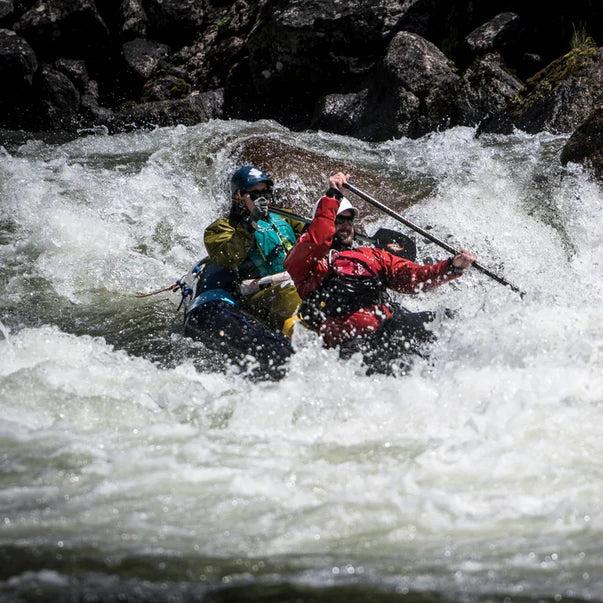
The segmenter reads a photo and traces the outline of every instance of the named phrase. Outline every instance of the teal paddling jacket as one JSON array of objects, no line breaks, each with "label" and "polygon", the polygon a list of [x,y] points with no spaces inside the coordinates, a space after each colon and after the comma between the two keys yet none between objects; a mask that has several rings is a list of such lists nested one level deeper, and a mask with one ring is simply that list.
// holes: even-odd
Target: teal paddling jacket
[{"label": "teal paddling jacket", "polygon": [[211,261],[223,267],[238,270],[241,278],[256,278],[284,271],[283,264],[287,253],[305,226],[303,222],[290,218],[285,218],[270,212],[266,219],[258,221],[258,231],[250,232],[237,216],[218,219],[205,229],[204,242]]}]

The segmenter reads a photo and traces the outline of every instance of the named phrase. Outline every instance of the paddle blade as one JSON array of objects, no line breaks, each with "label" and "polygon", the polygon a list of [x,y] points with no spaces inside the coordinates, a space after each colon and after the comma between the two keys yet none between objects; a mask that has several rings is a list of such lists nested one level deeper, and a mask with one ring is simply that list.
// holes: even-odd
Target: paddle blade
[{"label": "paddle blade", "polygon": [[401,233],[385,228],[381,228],[371,237],[376,247],[388,251],[394,255],[408,259],[414,262],[416,259],[416,245],[413,239]]}]

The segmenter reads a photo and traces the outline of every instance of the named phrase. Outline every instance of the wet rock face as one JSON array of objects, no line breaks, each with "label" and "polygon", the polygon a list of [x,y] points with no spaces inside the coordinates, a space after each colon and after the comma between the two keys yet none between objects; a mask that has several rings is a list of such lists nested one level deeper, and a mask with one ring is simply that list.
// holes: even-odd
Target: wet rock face
[{"label": "wet rock face", "polygon": [[571,133],[601,102],[601,51],[587,27],[603,20],[601,2],[541,8],[513,1],[474,2],[423,0],[332,1],[300,0],[124,0],[112,2],[93,0],[0,0],[0,127],[72,131],[102,127],[111,132],[132,128],[182,123],[188,125],[211,118],[274,119],[293,129],[317,128],[374,141],[403,136],[414,137],[454,125],[480,126],[480,132],[506,132],[514,128]]},{"label": "wet rock face", "polygon": [[591,169],[593,173],[599,180],[603,180],[603,106],[592,112],[589,116],[575,131],[569,139],[563,149],[560,157],[561,163],[565,165],[570,162],[580,164],[584,164]]}]

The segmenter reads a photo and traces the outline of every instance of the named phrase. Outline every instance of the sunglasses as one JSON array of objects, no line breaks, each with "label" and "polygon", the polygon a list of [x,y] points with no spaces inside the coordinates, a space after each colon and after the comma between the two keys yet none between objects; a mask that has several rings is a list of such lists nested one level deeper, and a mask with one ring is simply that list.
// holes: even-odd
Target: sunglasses
[{"label": "sunglasses", "polygon": [[252,201],[254,201],[261,197],[265,197],[269,199],[273,198],[272,197],[272,190],[268,189],[264,189],[266,190],[245,191],[245,193],[249,196]]},{"label": "sunglasses", "polygon": [[337,216],[335,220],[335,225],[340,225],[346,223],[353,224],[354,220],[354,215],[349,215],[351,216]]}]

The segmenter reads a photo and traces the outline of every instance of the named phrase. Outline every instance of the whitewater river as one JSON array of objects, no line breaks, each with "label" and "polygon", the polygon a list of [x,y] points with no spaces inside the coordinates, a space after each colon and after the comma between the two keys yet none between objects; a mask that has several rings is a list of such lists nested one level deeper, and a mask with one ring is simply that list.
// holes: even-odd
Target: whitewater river
[{"label": "whitewater river", "polygon": [[[293,133],[275,123],[220,122],[114,136],[99,135],[58,143],[4,137],[0,152],[0,600],[13,601],[467,601],[603,601],[603,422],[602,191],[579,166],[560,167],[559,154],[567,138],[548,135],[475,138],[471,129],[455,129],[413,141],[405,139],[371,145],[322,133]],[[296,330],[288,375],[279,382],[251,382],[239,373],[219,371],[180,330],[179,296],[170,292],[138,300],[134,294],[167,287],[205,255],[201,232],[227,208],[226,183],[234,168],[233,151],[246,137],[266,133],[280,142],[346,160],[421,192],[420,201],[403,215],[456,245],[465,246],[527,293],[523,298],[474,270],[455,283],[406,302],[411,309],[455,309],[456,318],[434,324],[438,337],[429,360],[418,361],[407,376],[366,376],[356,359],[344,363],[303,330]],[[396,222],[362,209],[367,231]],[[449,254],[417,240],[421,257],[444,258]],[[322,190],[302,190],[309,212]],[[398,201],[367,191],[396,209]]]}]

